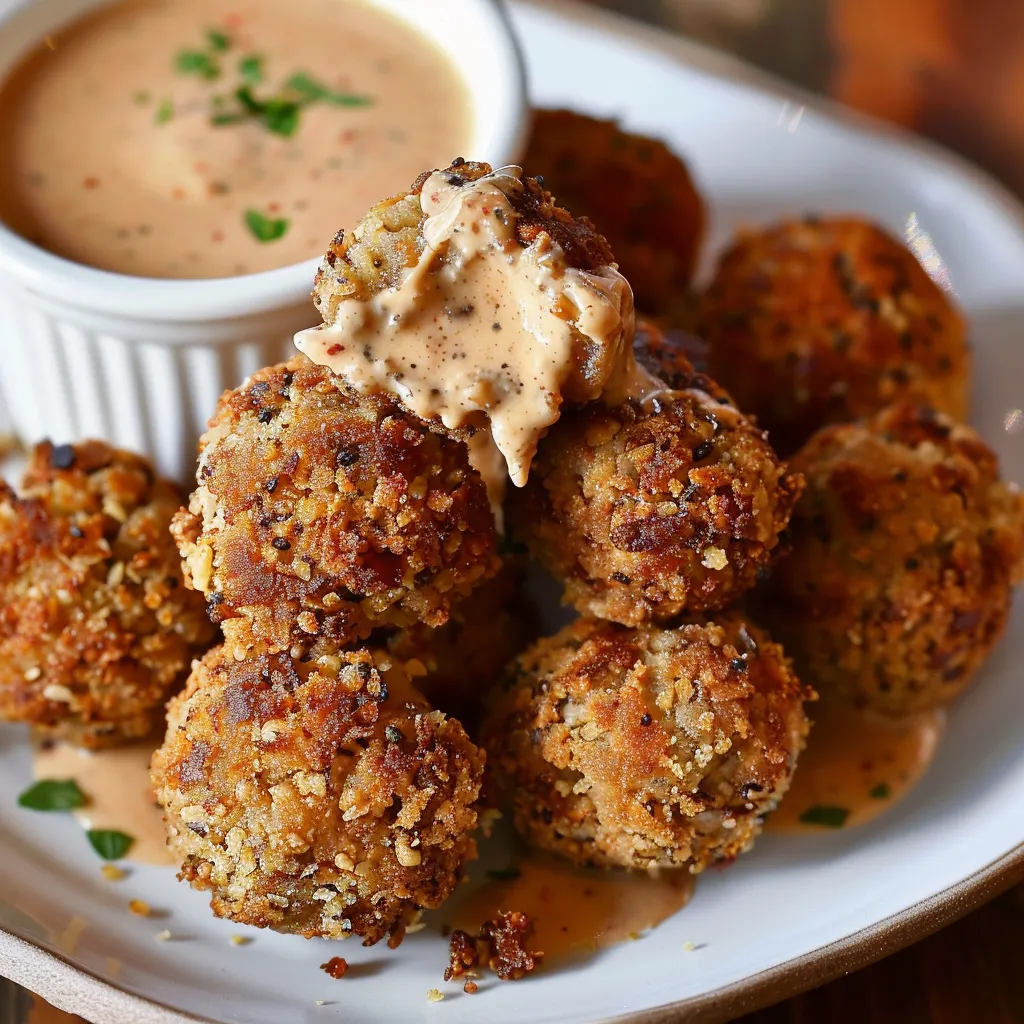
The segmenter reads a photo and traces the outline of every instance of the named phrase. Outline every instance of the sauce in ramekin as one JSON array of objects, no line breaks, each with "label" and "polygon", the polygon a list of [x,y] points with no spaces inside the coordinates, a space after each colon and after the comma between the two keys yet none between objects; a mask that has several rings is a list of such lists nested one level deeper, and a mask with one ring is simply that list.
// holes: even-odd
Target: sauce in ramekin
[{"label": "sauce in ramekin", "polygon": [[469,142],[470,108],[464,82],[445,56],[411,26],[358,0],[125,0],[89,15],[47,39],[15,68],[0,90],[0,219],[23,237],[59,255],[101,269],[146,277],[210,278],[262,271],[298,262],[321,254],[333,230],[352,225],[380,196],[406,189],[422,168],[445,164]]}]

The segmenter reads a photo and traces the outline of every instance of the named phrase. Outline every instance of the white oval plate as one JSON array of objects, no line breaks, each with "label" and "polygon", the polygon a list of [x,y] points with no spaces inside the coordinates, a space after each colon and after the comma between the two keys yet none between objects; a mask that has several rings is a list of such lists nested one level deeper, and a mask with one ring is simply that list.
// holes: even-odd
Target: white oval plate
[{"label": "white oval plate", "polygon": [[[0,737],[0,971],[66,1008],[107,1024],[203,1019],[261,1024],[332,1021],[378,1024],[399,1019],[577,1024],[620,1018],[648,1021],[719,1020],[868,961],[949,920],[1017,877],[1024,861],[1024,746],[1020,665],[1024,658],[1024,616],[1019,605],[1007,635],[972,690],[953,711],[939,757],[919,787],[892,813],[861,829],[819,836],[765,835],[754,850],[729,869],[704,875],[691,905],[641,940],[610,948],[571,969],[551,969],[517,985],[488,981],[474,997],[442,982],[446,942],[432,929],[408,937],[397,953],[254,932],[250,946],[229,945],[238,926],[212,919],[204,896],[177,883],[171,870],[141,867],[116,886],[101,880],[96,860],[72,819],[17,810],[14,797],[31,779],[24,733],[8,727]],[[538,102],[621,116],[633,128],[665,137],[688,157],[713,211],[712,249],[740,224],[810,210],[863,212],[902,235],[911,223],[931,237],[962,305],[970,313],[977,356],[976,425],[999,450],[1008,477],[1024,481],[1024,418],[1012,411],[1024,404],[1024,224],[1019,207],[981,175],[941,151],[835,111],[827,112],[726,58],[586,8],[544,5],[514,7]],[[362,966],[339,984],[317,966],[337,953]],[[172,912],[166,922],[129,916],[125,904],[134,896]],[[85,924],[72,953],[60,940],[74,916]],[[184,939],[158,944],[154,934],[165,926]],[[427,1004],[427,989],[446,990],[444,1003]]]}]

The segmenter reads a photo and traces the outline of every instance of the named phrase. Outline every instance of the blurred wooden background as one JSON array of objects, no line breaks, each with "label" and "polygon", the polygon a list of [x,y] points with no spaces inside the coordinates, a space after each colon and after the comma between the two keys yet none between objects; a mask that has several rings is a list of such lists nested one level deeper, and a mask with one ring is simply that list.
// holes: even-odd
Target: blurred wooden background
[{"label": "blurred wooden background", "polygon": [[[931,138],[973,160],[1024,197],[1024,0],[593,0],[603,6],[662,25],[730,53],[790,81]],[[794,999],[743,1018],[741,1024],[1024,1024],[1024,981],[1020,951],[1024,944],[1024,885],[932,937],[877,964]]]}]

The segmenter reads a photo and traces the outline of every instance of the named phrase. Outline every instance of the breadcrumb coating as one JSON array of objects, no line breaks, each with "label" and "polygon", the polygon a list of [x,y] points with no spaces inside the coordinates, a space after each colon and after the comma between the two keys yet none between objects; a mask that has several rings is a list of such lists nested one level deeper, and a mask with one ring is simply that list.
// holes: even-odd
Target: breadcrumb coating
[{"label": "breadcrumb coating", "polygon": [[342,938],[358,934],[368,946],[387,936],[392,947],[400,943],[407,925],[420,908],[435,908],[453,891],[476,847],[472,838],[484,758],[457,723],[432,710],[411,684],[402,665],[387,655],[364,648],[341,650],[322,643],[320,656],[296,661],[287,654],[263,654],[239,661],[221,645],[196,664],[185,691],[169,704],[167,738],[152,760],[153,782],[165,815],[171,848],[184,860],[179,877],[211,895],[213,913],[239,922],[312,937]]},{"label": "breadcrumb coating", "polygon": [[183,497],[175,485],[156,476],[149,460],[93,440],[55,446],[47,440],[34,448],[20,497],[0,482],[0,719],[29,723],[45,734],[91,748],[116,745],[147,735],[162,718],[163,702],[182,683],[193,658],[212,643],[215,632],[205,617],[201,598],[185,588],[169,524]]},{"label": "breadcrumb coating", "polygon": [[614,408],[598,404],[564,414],[541,443],[527,486],[510,495],[507,509],[513,532],[554,575],[564,581],[565,601],[583,613],[631,625],[729,606],[755,583],[780,551],[780,538],[801,489],[801,480],[779,461],[761,431],[745,418],[712,380],[692,370],[682,353],[657,339],[653,326],[639,332],[638,359],[649,368],[657,366],[673,390],[645,403],[630,401]]},{"label": "breadcrumb coating", "polygon": [[786,791],[809,727],[802,702],[812,695],[800,685],[780,647],[738,613],[728,611],[714,621],[691,621],[667,630],[653,625],[632,629],[593,619],[580,619],[521,655],[509,677],[509,687],[485,723],[484,741],[499,786],[512,805],[516,827],[533,846],[561,854],[579,865],[605,867],[685,867],[696,873],[713,863],[728,861],[750,847],[765,816]]},{"label": "breadcrumb coating", "polygon": [[862,423],[832,426],[819,431],[794,458],[794,467],[806,475],[807,488],[793,516],[793,553],[780,563],[759,599],[763,617],[792,656],[802,676],[823,692],[836,692],[877,711],[898,715],[940,706],[965,689],[1005,628],[1014,585],[1024,580],[1024,496],[1001,481],[996,455],[971,429],[929,409],[903,402]]},{"label": "breadcrumb coating", "polygon": [[906,247],[877,227],[855,218],[820,219],[813,217],[742,234],[720,260],[714,279],[700,302],[696,331],[709,344],[711,373],[731,392],[742,409],[755,417],[782,455],[790,454],[823,424],[861,419],[904,397],[928,404],[961,420],[967,417],[970,382],[970,355],[963,318]]},{"label": "breadcrumb coating", "polygon": [[227,643],[242,651],[308,646],[321,637],[344,645],[365,637],[378,625],[445,624],[451,606],[498,569],[494,524],[484,484],[469,464],[464,444],[435,432],[386,395],[359,396],[332,374],[300,355],[289,362],[259,371],[238,389],[224,394],[201,442],[197,490],[173,524],[189,583],[206,596],[211,616],[222,625]]},{"label": "breadcrumb coating", "polygon": [[684,162],[659,140],[624,131],[616,121],[597,119],[565,109],[540,110],[534,112],[533,125],[523,162],[528,172],[544,176],[544,186],[571,211],[588,214],[609,241],[621,271],[633,287],[637,307],[648,313],[663,313],[673,307],[689,282],[696,265],[705,230],[706,210]]}]

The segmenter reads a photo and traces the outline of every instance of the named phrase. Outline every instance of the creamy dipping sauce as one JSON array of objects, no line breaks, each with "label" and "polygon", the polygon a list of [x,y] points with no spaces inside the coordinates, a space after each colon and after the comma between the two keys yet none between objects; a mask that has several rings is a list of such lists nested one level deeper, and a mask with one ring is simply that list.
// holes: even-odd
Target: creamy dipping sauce
[{"label": "creamy dipping sauce", "polygon": [[[366,301],[352,299],[339,303],[334,322],[296,335],[298,349],[363,392],[393,391],[412,412],[424,418],[438,418],[449,428],[485,423],[515,485],[524,485],[541,435],[558,419],[563,398],[620,400],[635,389],[638,372],[632,356],[634,314],[631,287],[613,266],[589,272],[568,265],[562,248],[544,231],[525,247],[516,238],[517,213],[508,197],[522,187],[519,167],[508,167],[471,182],[436,171],[425,181],[420,197],[425,247],[419,261],[398,284]],[[581,369],[584,344],[601,353],[598,380]]]},{"label": "creamy dipping sauce", "polygon": [[161,811],[155,800],[149,774],[149,765],[155,744],[150,741],[113,749],[93,752],[62,743],[41,745],[35,749],[33,763],[35,779],[74,780],[87,799],[85,806],[72,811],[85,830],[97,829],[119,831],[131,836],[135,840],[126,855],[126,859],[148,864],[177,865],[167,846]]},{"label": "creamy dipping sauce", "polygon": [[938,710],[892,719],[823,700],[807,708],[813,722],[806,749],[801,753],[790,789],[767,821],[768,829],[820,830],[860,825],[884,813],[911,790],[924,774],[935,754],[945,725],[945,712]]},{"label": "creamy dipping sauce", "polygon": [[48,39],[17,67],[0,90],[0,219],[29,240],[71,260],[112,271],[149,277],[210,278],[271,269],[318,256],[335,230],[353,224],[378,199],[406,188],[423,168],[446,163],[469,142],[470,102],[461,78],[434,44],[397,19],[358,0],[128,0],[95,12]]},{"label": "creamy dipping sauce", "polygon": [[484,921],[494,919],[500,911],[516,910],[527,914],[535,929],[528,946],[544,953],[547,962],[558,957],[584,953],[640,936],[686,906],[694,889],[694,877],[685,871],[645,875],[638,872],[586,871],[541,855],[532,855],[517,863],[517,877],[491,880],[468,897],[455,911],[451,925],[475,935]]}]

